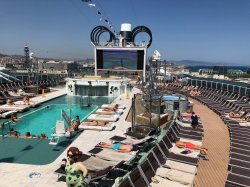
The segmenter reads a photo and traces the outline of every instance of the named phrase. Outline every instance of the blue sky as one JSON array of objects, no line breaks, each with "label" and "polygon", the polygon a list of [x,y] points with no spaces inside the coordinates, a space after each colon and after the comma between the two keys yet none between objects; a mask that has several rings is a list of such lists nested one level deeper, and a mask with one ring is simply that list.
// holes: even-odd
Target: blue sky
[{"label": "blue sky", "polygon": [[[133,27],[140,25],[144,25],[150,28],[153,34],[153,42],[147,53],[150,54],[156,49],[161,53],[163,58],[169,60],[181,60],[186,59],[219,62],[234,62],[240,64],[250,64],[250,0],[122,0],[93,0],[97,7],[105,14],[119,32],[121,23],[131,23]],[[23,47],[26,43],[36,56],[72,59],[87,58],[93,58],[93,47],[90,41],[90,33],[93,28],[98,25],[105,25],[105,22],[99,20],[100,17],[95,8],[91,8],[80,0],[0,0],[0,53],[13,54],[23,54]],[[147,34],[141,34],[137,39],[147,39]]]}]

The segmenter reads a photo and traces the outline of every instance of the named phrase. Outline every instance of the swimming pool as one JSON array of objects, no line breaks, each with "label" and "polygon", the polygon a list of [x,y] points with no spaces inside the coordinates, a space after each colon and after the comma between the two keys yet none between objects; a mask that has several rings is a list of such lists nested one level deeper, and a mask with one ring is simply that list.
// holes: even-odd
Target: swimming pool
[{"label": "swimming pool", "polygon": [[[18,113],[18,117],[22,120],[9,127],[13,128],[18,131],[23,135],[28,131],[33,135],[40,135],[43,131],[49,136],[51,135],[55,126],[55,121],[61,119],[61,109],[64,109],[67,114],[68,109],[72,109],[72,118],[76,118],[74,117],[79,114],[81,121],[90,114],[99,106],[103,104],[112,102],[114,98],[104,97],[91,97],[91,107],[83,107],[83,105],[86,105],[86,98],[81,97],[77,96],[63,96],[41,104],[40,108],[32,108],[28,111],[23,113]],[[81,132],[77,132],[73,134],[70,138],[66,137],[61,137],[57,145],[49,145],[49,139],[45,139],[35,138],[29,139],[15,138],[7,136],[1,136],[2,134],[7,135],[9,130],[7,123],[11,119],[0,119],[0,123],[6,123],[5,127],[0,130],[0,150],[5,150],[0,152],[0,162],[27,164],[42,165],[51,163],[79,136]],[[47,109],[47,105],[49,108]]]},{"label": "swimming pool", "polygon": [[177,96],[178,95],[166,95],[162,97],[164,99],[162,100],[168,101],[172,101],[185,100],[185,98]]},{"label": "swimming pool", "polygon": [[[31,134],[36,136],[40,136],[41,133],[45,133],[49,138],[52,133],[53,133],[55,125],[57,120],[61,120],[61,110],[64,110],[69,116],[69,110],[71,110],[71,116],[73,120],[77,114],[79,116],[81,121],[82,121],[88,116],[95,110],[97,109],[97,105],[92,105],[89,107],[83,107],[79,105],[56,104],[51,104],[53,105],[48,105],[37,110],[31,112],[22,116],[20,116],[20,121],[17,122],[13,125],[11,125],[11,129],[12,128],[20,133],[20,135],[24,135],[26,132],[30,132]],[[65,125],[67,128],[67,124],[65,121]]]}]

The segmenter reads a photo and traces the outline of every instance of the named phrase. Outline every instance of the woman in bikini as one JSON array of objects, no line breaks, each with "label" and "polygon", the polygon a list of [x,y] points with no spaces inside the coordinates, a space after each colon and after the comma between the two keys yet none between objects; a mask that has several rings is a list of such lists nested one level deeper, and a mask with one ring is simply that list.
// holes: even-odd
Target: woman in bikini
[{"label": "woman in bikini", "polygon": [[191,149],[200,150],[200,153],[204,155],[207,155],[207,151],[208,149],[204,147],[196,145],[190,142],[188,142],[180,141],[180,139],[176,139],[175,141],[175,145],[180,148],[184,148]]},{"label": "woman in bikini", "polygon": [[84,125],[89,126],[106,126],[108,122],[106,121],[91,121],[89,122],[84,122]]},{"label": "woman in bikini", "polygon": [[116,106],[109,106],[104,108],[103,111],[112,111],[116,112],[116,111],[118,108],[118,104],[114,105]]}]

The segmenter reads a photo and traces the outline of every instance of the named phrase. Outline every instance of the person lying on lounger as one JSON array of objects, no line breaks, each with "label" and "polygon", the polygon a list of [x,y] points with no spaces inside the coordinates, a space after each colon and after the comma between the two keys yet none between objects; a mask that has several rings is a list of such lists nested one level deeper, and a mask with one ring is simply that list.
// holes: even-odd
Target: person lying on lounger
[{"label": "person lying on lounger", "polygon": [[111,144],[103,142],[99,142],[101,143],[97,144],[97,147],[108,148],[119,151],[120,152],[127,153],[132,151],[136,151],[138,150],[138,146],[137,145],[129,144],[125,144],[117,143]]},{"label": "person lying on lounger", "polygon": [[34,104],[35,102],[30,100],[29,96],[27,95],[25,95],[23,99],[23,103],[26,105]]},{"label": "person lying on lounger", "polygon": [[83,125],[90,126],[105,126],[109,123],[106,121],[90,121],[88,122],[84,122]]},{"label": "person lying on lounger", "polygon": [[105,107],[103,110],[104,111],[112,111],[116,112],[116,111],[118,108],[118,104],[115,104],[117,105]]},{"label": "person lying on lounger", "polygon": [[227,115],[230,117],[236,118],[240,118],[243,117],[243,116],[245,112],[242,110],[238,112],[234,112],[226,113],[224,114]]},{"label": "person lying on lounger", "polygon": [[181,140],[179,139],[177,139],[174,141],[176,146],[179,148],[184,148],[191,149],[200,150],[200,153],[204,155],[207,155],[207,151],[208,149],[204,147],[196,145],[190,142],[179,141]]}]

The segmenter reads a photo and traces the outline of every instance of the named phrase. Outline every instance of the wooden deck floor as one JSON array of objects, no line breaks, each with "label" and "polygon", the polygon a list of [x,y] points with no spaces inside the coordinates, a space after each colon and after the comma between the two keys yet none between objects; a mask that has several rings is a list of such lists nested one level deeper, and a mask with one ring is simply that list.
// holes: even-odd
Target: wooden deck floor
[{"label": "wooden deck floor", "polygon": [[226,126],[220,118],[220,117],[207,107],[195,100],[189,99],[194,102],[194,110],[201,119],[203,123],[204,129],[203,145],[208,149],[208,155],[209,159],[208,161],[202,160],[199,161],[198,172],[195,181],[195,187],[224,187],[227,175],[227,170],[229,158],[229,152],[230,142],[228,130]]}]

